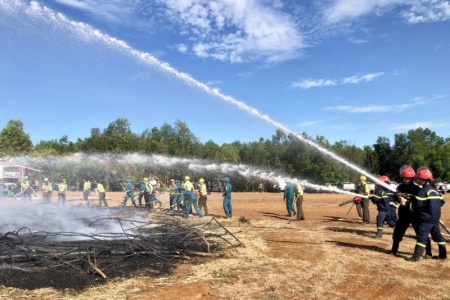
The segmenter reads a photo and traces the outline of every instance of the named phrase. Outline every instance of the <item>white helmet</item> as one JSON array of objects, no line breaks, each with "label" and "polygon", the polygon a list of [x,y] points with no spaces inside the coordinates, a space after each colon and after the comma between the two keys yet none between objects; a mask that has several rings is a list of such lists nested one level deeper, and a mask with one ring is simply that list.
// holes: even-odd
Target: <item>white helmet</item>
[{"label": "white helmet", "polygon": [[47,182],[48,180],[48,178],[45,178],[44,181]]}]

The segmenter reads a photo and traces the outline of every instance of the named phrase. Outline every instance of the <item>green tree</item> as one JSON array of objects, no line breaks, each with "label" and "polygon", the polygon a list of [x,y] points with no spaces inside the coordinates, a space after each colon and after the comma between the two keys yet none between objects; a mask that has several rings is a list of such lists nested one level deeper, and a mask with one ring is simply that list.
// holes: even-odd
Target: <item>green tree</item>
[{"label": "green tree", "polygon": [[1,155],[20,154],[25,154],[30,153],[33,149],[33,145],[31,140],[29,134],[25,133],[23,129],[23,123],[19,120],[10,120],[7,125],[0,133],[0,151]]}]

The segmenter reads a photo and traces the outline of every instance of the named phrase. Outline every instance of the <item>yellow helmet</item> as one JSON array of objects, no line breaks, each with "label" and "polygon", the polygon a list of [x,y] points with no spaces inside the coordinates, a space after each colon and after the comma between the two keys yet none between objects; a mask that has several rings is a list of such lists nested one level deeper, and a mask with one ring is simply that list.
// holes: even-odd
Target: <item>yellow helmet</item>
[{"label": "yellow helmet", "polygon": [[148,178],[146,176],[143,180],[145,181],[143,182],[147,182],[148,180]]},{"label": "yellow helmet", "polygon": [[360,176],[360,180],[365,181],[367,180],[366,176],[362,175]]},{"label": "yellow helmet", "polygon": [[184,178],[184,180],[190,180],[190,178],[187,174]]},{"label": "yellow helmet", "polygon": [[204,183],[204,179],[202,178],[200,178],[199,181],[199,183]]}]

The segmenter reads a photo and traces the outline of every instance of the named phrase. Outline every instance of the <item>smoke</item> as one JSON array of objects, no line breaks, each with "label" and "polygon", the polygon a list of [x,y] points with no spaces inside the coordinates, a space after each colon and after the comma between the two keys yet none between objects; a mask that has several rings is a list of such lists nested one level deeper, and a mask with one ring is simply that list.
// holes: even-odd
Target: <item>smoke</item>
[{"label": "smoke", "polygon": [[28,233],[35,235],[43,235],[47,237],[53,237],[58,240],[85,240],[94,237],[98,239],[107,239],[112,238],[118,235],[124,235],[136,226],[136,224],[149,223],[143,216],[135,215],[130,215],[125,218],[119,218],[120,208],[110,208],[106,209],[93,206],[53,204],[42,204],[24,205],[21,200],[6,200],[0,203],[0,233],[4,234],[11,232],[23,234]]}]

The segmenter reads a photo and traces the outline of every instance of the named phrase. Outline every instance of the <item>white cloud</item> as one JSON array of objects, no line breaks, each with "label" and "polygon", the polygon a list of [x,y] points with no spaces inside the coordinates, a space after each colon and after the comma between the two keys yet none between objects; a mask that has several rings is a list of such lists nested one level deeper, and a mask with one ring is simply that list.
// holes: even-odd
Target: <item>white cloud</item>
[{"label": "white cloud", "polygon": [[331,24],[346,22],[350,22],[363,16],[370,15],[379,16],[389,12],[396,14],[400,17],[404,18],[406,22],[413,23],[430,22],[445,21],[450,19],[450,4],[448,0],[368,0],[364,1],[358,0],[331,0],[322,5],[322,10],[323,18],[326,23]]},{"label": "white cloud", "polygon": [[426,122],[416,122],[414,123],[397,125],[393,124],[392,124],[387,127],[391,130],[412,130],[420,128],[437,128],[446,127],[450,125],[449,123],[440,123],[433,121],[430,121]]},{"label": "white cloud", "polygon": [[[332,79],[304,79],[290,84],[291,87],[296,88],[307,89],[315,87],[331,86],[338,85],[338,80]],[[384,75],[384,72],[380,72],[376,73],[372,73],[363,75],[355,75],[341,79],[340,82],[342,84],[352,83],[369,82],[380,76]]]},{"label": "white cloud", "polygon": [[296,127],[310,127],[318,124],[322,122],[319,121],[304,121],[306,122],[301,122],[296,124]]},{"label": "white cloud", "polygon": [[299,56],[299,51],[306,46],[300,33],[290,15],[276,9],[282,7],[278,1],[272,6],[264,5],[264,2],[253,0],[230,0],[226,1],[194,0],[159,0],[166,8],[166,14],[172,21],[177,23],[189,33],[189,38],[195,55],[205,58],[209,57],[221,60],[228,60],[234,62],[241,62],[250,59],[264,58],[267,62],[276,62],[294,58]]},{"label": "white cloud", "polygon": [[80,10],[84,11],[104,20],[108,22],[113,22],[115,23],[125,19],[131,14],[130,6],[126,5],[120,5],[124,2],[120,0],[101,1],[91,0],[54,0],[59,4],[67,6]]},{"label": "white cloud", "polygon": [[368,41],[364,39],[362,39],[350,37],[349,39],[348,37],[348,41],[355,44],[360,44],[367,43]]},{"label": "white cloud", "polygon": [[292,83],[290,86],[295,88],[308,89],[314,87],[319,87],[337,85],[337,83],[335,80],[325,79],[305,79],[300,81]]},{"label": "white cloud", "polygon": [[344,84],[349,83],[358,83],[362,81],[367,82],[369,82],[378,77],[383,75],[385,73],[383,72],[377,72],[379,73],[374,73],[362,75],[355,75],[348,77],[345,78],[340,81]]},{"label": "white cloud", "polygon": [[413,107],[426,104],[428,101],[417,101],[413,100],[413,102],[396,105],[383,105],[373,104],[361,106],[353,106],[349,105],[333,106],[324,107],[323,110],[338,111],[350,113],[375,113],[386,112],[391,113],[402,112],[407,110]]},{"label": "white cloud", "polygon": [[184,44],[180,44],[176,46],[176,48],[179,52],[184,53],[186,53],[188,51],[188,47]]},{"label": "white cloud", "polygon": [[368,0],[364,1],[358,0],[332,0],[330,5],[323,8],[323,18],[327,23],[331,23],[347,22],[365,15],[372,14],[381,14],[397,5],[402,5],[407,4],[411,0]]},{"label": "white cloud", "polygon": [[450,19],[450,2],[447,0],[423,0],[421,1],[417,1],[412,5],[410,9],[402,12],[402,16],[410,23],[434,22],[441,21],[445,21]]}]

